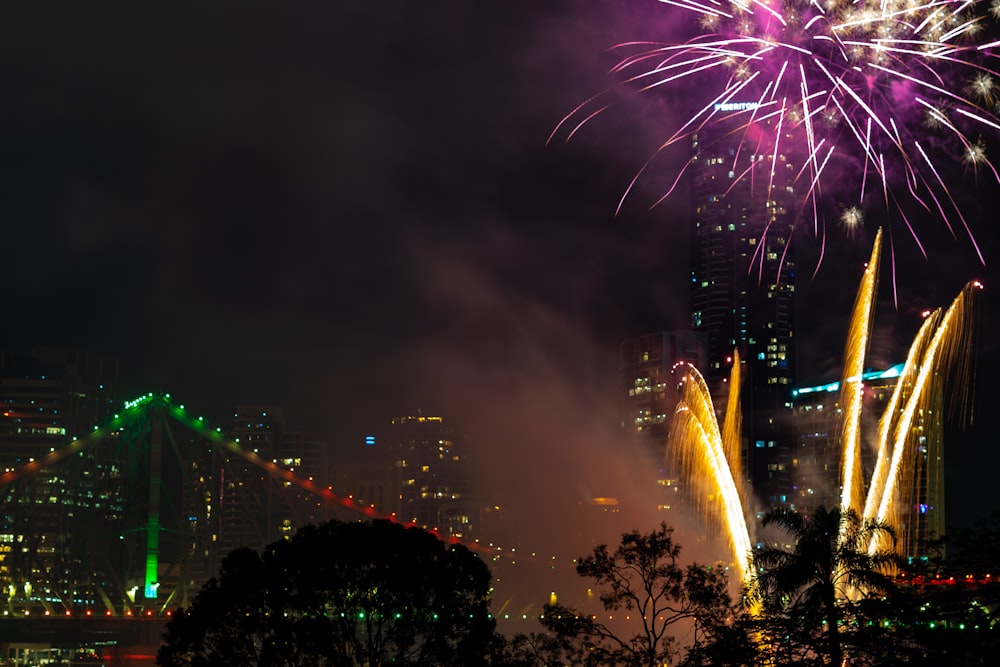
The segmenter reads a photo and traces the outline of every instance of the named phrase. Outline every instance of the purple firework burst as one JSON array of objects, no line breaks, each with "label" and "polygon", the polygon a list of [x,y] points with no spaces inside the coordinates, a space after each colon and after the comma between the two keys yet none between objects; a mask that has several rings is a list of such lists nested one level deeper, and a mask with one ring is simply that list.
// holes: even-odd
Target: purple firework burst
[{"label": "purple firework burst", "polygon": [[[954,237],[958,229],[969,238],[981,261],[983,257],[971,228],[952,194],[940,166],[957,159],[976,172],[986,172],[1000,183],[1000,176],[987,155],[982,135],[1000,129],[996,112],[999,95],[994,49],[1000,42],[990,37],[989,20],[1000,15],[1000,1],[914,0],[658,0],[695,18],[702,33],[685,43],[628,42],[615,47],[624,55],[612,71],[639,93],[686,81],[697,81],[705,93],[692,114],[661,144],[656,154],[725,119],[728,133],[737,136],[742,150],[776,163],[780,154],[796,154],[799,167],[793,182],[799,218],[810,221],[824,248],[826,235],[820,212],[824,186],[837,164],[850,166],[857,192],[842,203],[841,223],[850,230],[863,223],[866,202],[876,199],[900,216],[922,253],[926,252],[902,200],[915,201],[924,212],[942,219]],[[610,106],[609,90],[579,105],[552,132],[570,138],[587,122]],[[734,157],[734,180],[750,176],[754,169],[741,168]],[[661,201],[673,192],[690,162],[681,170]],[[624,199],[649,165],[648,161],[628,186]],[[770,200],[773,179],[758,190]]]}]

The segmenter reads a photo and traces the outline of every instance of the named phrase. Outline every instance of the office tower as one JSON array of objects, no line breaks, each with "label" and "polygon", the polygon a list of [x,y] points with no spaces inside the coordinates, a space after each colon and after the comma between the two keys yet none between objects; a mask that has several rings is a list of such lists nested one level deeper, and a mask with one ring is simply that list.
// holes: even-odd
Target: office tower
[{"label": "office tower", "polygon": [[744,448],[750,480],[758,500],[766,507],[786,506],[791,495],[791,390],[794,385],[795,257],[789,242],[793,224],[794,178],[799,168],[789,154],[755,153],[755,148],[769,144],[751,139],[754,131],[775,132],[765,121],[746,129],[748,105],[734,104],[717,109],[722,118],[693,135],[692,187],[694,226],[692,232],[691,327],[706,337],[706,365],[701,368],[719,409],[723,408],[734,349],[738,349],[741,357]]},{"label": "office tower", "polygon": [[422,527],[439,531],[442,535],[468,539],[474,527],[474,507],[468,493],[468,484],[462,448],[455,435],[440,416],[417,415],[392,419],[389,438],[397,453],[397,464],[401,470],[402,481],[400,518],[405,521],[412,520]]}]

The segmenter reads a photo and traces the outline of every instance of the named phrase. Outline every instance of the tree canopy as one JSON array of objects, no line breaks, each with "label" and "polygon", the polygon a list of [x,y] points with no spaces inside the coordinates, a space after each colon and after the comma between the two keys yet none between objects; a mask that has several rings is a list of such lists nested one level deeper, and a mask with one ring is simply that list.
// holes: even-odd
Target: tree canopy
[{"label": "tree canopy", "polygon": [[578,665],[606,665],[655,666],[672,663],[679,651],[674,631],[684,625],[684,632],[692,632],[697,645],[715,630],[726,626],[726,619],[735,611],[728,592],[728,581],[723,569],[691,564],[684,566],[680,560],[681,546],[673,541],[673,529],[662,523],[660,528],[646,535],[635,531],[625,533],[614,552],[603,544],[578,562],[577,571],[580,576],[593,580],[600,589],[600,599],[605,610],[627,610],[635,616],[635,634],[629,636],[619,628],[613,628],[577,610],[558,605],[546,605],[542,624],[562,641],[562,650]]},{"label": "tree canopy", "polygon": [[271,543],[262,554],[244,548],[228,554],[218,576],[205,583],[189,608],[178,610],[169,622],[157,663],[166,667],[214,665],[352,667],[356,665],[421,665],[464,666],[484,665],[499,640],[488,607],[491,576],[487,565],[462,545],[447,545],[425,531],[382,520],[351,523],[333,521],[301,529],[290,539]]}]

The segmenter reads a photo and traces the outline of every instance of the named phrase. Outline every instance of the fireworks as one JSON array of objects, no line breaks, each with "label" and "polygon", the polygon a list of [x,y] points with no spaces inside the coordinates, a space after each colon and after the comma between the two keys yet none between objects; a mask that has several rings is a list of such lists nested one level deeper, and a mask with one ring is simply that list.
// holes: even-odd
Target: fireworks
[{"label": "fireworks", "polygon": [[682,478],[693,486],[693,494],[705,519],[722,531],[728,540],[741,582],[745,581],[749,573],[749,557],[751,545],[742,495],[736,481],[740,475],[740,436],[739,359],[737,355],[734,361],[724,424],[721,431],[709,390],[702,375],[693,366],[685,365],[680,400],[675,412],[667,453],[681,472]]},{"label": "fireworks", "polygon": [[848,233],[851,233],[862,225],[864,220],[863,213],[857,206],[851,206],[844,210],[841,216],[841,221]]},{"label": "fireworks", "polygon": [[840,404],[843,410],[843,418],[841,422],[841,507],[845,510],[852,508],[861,513],[859,508],[862,484],[861,445],[861,413],[863,393],[862,375],[864,371],[874,313],[877,280],[880,261],[882,234],[880,229],[876,235],[871,258],[866,267],[853,309],[843,361]]},{"label": "fireworks", "polygon": [[[1000,129],[996,111],[1000,93],[994,50],[1000,42],[987,37],[990,18],[1000,16],[1000,1],[989,6],[979,0],[659,0],[694,17],[702,34],[684,43],[635,42],[618,45],[624,55],[613,71],[639,93],[690,80],[698,83],[701,97],[695,110],[660,146],[657,153],[691,138],[708,125],[719,124],[741,143],[731,169],[736,179],[753,177],[748,161],[789,157],[797,166],[792,195],[798,203],[796,218],[812,219],[814,232],[823,238],[821,202],[824,185],[844,168],[853,176],[842,222],[849,232],[863,221],[862,211],[874,198],[898,214],[923,253],[924,249],[903,200],[915,202],[925,212],[941,218],[955,236],[958,229],[968,237],[982,262],[979,246],[948,185],[943,166],[955,162],[1000,181],[980,135]],[[572,137],[581,126],[610,105],[603,93],[578,106],[552,133]],[[773,175],[758,191],[769,202],[776,182]],[[664,197],[678,186],[679,176]],[[630,190],[649,163],[633,179]]]},{"label": "fireworks", "polygon": [[[951,400],[967,409],[968,389],[972,381],[971,339],[976,307],[976,293],[983,288],[975,280],[966,285],[947,310],[937,309],[928,316],[911,346],[905,366],[879,424],[875,469],[869,485],[863,516],[902,526],[914,519],[913,508],[932,501],[937,505],[937,528],[944,530],[943,480],[934,475],[934,462],[942,458],[943,424],[939,413],[943,406],[943,383],[948,374],[952,375],[954,395]],[[915,480],[922,480],[926,497],[922,499],[915,492]],[[872,542],[871,550],[889,545]],[[905,525],[907,535],[914,532],[913,525]]]},{"label": "fireworks", "polygon": [[[946,385],[952,405],[967,413],[974,370],[972,341],[977,294],[983,287],[977,280],[967,284],[948,309],[930,311],[912,343],[905,363],[879,421],[874,462],[862,462],[862,374],[872,329],[883,233],[879,230],[856,297],[845,348],[838,405],[842,411],[839,428],[841,509],[855,511],[860,517],[891,523],[905,539],[917,539],[915,507],[934,512],[933,521],[944,522],[942,480],[935,476],[935,464],[943,455],[943,412]],[[704,518],[727,536],[738,571],[746,582],[750,528],[746,521],[746,490],[740,488],[739,359],[736,355],[729,386],[725,418],[722,429],[704,378],[692,367],[684,367],[681,394],[665,451],[684,486],[688,487]],[[891,544],[872,542],[869,549],[891,548]]]}]

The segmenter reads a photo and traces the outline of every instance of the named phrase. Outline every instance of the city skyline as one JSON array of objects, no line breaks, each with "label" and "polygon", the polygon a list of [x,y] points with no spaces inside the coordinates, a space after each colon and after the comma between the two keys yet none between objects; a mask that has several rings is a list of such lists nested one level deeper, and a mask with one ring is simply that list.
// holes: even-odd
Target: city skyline
[{"label": "city skyline", "polygon": [[[224,416],[236,403],[277,403],[325,441],[357,444],[371,424],[420,409],[458,421],[495,471],[521,472],[539,487],[552,470],[561,470],[572,493],[629,479],[628,462],[605,463],[612,457],[613,405],[617,343],[626,336],[685,327],[689,312],[686,294],[689,210],[681,201],[646,210],[664,188],[651,177],[616,218],[614,208],[632,176],[661,138],[654,108],[672,100],[626,100],[623,111],[562,145],[544,141],[565,112],[608,83],[606,46],[665,27],[644,19],[656,1],[629,5],[595,0],[538,8],[524,1],[490,9],[451,3],[435,12],[398,2],[378,11],[364,6],[276,11],[248,4],[231,23],[223,5],[196,10],[120,8],[114,15],[72,8],[62,20],[29,12],[13,21],[24,58],[13,67],[11,102],[2,113],[8,193],[4,214],[11,259],[2,271],[10,290],[0,330],[1,347],[66,345],[120,356],[141,391],[170,391],[196,409]],[[982,238],[985,269],[966,245],[932,228],[926,262],[902,234],[896,240],[898,308],[880,307],[872,353],[896,364],[923,308],[944,305],[966,280],[980,276],[991,291],[997,258],[987,197],[970,175],[964,197],[982,199],[968,216]],[[835,379],[851,298],[876,222],[832,244],[817,275],[798,296],[805,310],[797,330],[808,385]],[[997,463],[993,453],[956,451],[947,460],[953,475],[972,475]],[[1000,509],[1000,502],[968,483],[966,511]],[[983,377],[995,375],[996,353],[983,337]],[[807,273],[816,250],[804,234],[797,263]],[[544,465],[521,471],[517,463],[540,451]],[[991,434],[981,425],[967,437],[985,447]],[[892,287],[885,280],[881,297],[892,304]],[[216,26],[231,25],[223,39]]]}]

